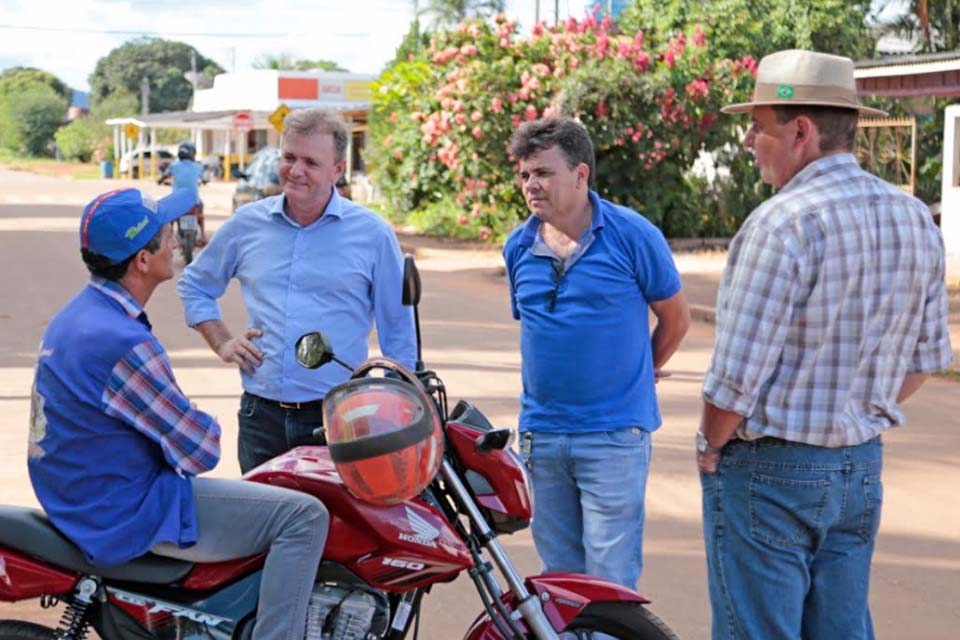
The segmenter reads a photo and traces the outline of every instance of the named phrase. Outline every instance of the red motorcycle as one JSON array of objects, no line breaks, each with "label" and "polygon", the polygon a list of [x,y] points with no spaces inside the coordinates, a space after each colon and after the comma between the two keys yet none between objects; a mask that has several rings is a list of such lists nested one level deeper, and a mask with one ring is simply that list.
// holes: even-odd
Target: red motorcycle
[{"label": "red motorcycle", "polygon": [[[434,372],[421,369],[419,355],[416,375],[385,359],[366,362],[359,370],[381,367],[423,386],[435,401],[444,427],[446,449],[439,474],[422,494],[402,504],[379,506],[358,500],[344,487],[324,446],[301,446],[251,471],[244,478],[306,492],[321,498],[331,515],[329,536],[309,606],[306,640],[402,640],[412,630],[416,639],[422,599],[435,584],[453,581],[463,571],[473,580],[484,609],[465,633],[465,640],[553,640],[591,637],[592,631],[627,640],[676,640],[675,634],[645,606],[650,600],[636,592],[599,578],[576,574],[547,574],[522,578],[496,536],[512,533],[529,525],[532,507],[524,465],[509,446],[513,431],[493,428],[479,410],[463,400],[449,413],[444,385]],[[103,640],[247,640],[254,625],[263,555],[213,564],[196,564],[149,555],[114,568],[95,567],[35,509],[0,506],[0,600],[11,602],[39,597],[42,607],[66,605],[57,630],[18,620],[0,620],[0,640],[83,640],[91,626]],[[314,368],[337,359],[321,333],[304,335],[296,347],[300,364]],[[412,259],[408,258],[404,284],[404,303],[414,305],[419,348],[419,322],[416,309],[421,287]],[[506,583],[506,590],[492,574],[495,566]]]}]

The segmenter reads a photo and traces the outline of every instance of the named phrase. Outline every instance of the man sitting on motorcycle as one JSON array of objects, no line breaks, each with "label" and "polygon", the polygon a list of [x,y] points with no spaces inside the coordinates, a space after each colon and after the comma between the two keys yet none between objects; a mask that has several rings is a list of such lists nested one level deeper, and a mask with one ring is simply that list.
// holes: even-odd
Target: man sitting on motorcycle
[{"label": "man sitting on motorcycle", "polygon": [[193,195],[181,189],[159,202],[133,188],[102,193],[86,207],[80,225],[82,259],[92,275],[89,284],[53,317],[43,336],[32,396],[31,427],[28,467],[34,491],[52,523],[81,549],[90,563],[107,566],[124,563],[148,552],[194,562],[216,562],[266,553],[254,639],[302,640],[311,590],[328,531],[328,514],[322,503],[311,495],[262,484],[197,476],[214,468],[220,458],[220,428],[214,417],[197,409],[178,387],[165,351],[152,332],[144,307],[158,285],[174,276],[173,255],[179,243],[170,223],[194,207]]},{"label": "man sitting on motorcycle", "polygon": [[164,184],[172,181],[173,191],[188,191],[195,196],[196,208],[177,221],[178,231],[187,230],[195,230],[199,225],[199,235],[197,239],[197,245],[202,246],[206,243],[206,239],[202,200],[200,199],[198,186],[202,183],[206,184],[203,165],[196,161],[196,147],[191,141],[185,141],[178,146],[178,159],[169,165],[158,180],[158,184]]}]

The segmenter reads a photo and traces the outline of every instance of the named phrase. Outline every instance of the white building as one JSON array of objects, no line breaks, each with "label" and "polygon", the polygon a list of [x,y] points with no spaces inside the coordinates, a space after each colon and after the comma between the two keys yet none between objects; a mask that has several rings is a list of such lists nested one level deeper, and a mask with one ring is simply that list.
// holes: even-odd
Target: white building
[{"label": "white building", "polygon": [[[371,106],[371,85],[376,76],[344,72],[253,70],[216,75],[212,89],[196,90],[191,111],[161,113],[110,119],[106,122],[114,127],[115,166],[119,167],[119,158],[129,150],[147,147],[151,149],[150,158],[156,158],[156,129],[161,128],[187,129],[191,133],[183,137],[195,140],[199,158],[217,157],[223,163],[225,176],[229,179],[231,166],[241,169],[255,151],[265,146],[278,146],[283,110],[310,107],[323,107],[340,113],[352,131],[348,153],[347,176],[363,168],[360,152],[364,145],[367,125],[367,114]],[[139,168],[138,175],[156,176],[156,165]]]}]

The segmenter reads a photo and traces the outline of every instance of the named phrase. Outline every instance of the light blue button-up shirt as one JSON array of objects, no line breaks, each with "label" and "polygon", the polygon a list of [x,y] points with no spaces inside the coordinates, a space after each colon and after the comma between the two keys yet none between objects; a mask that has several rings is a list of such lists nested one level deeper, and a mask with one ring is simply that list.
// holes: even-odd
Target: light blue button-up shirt
[{"label": "light blue button-up shirt", "polygon": [[243,388],[254,395],[285,402],[302,402],[323,398],[331,388],[347,379],[350,372],[333,362],[311,371],[295,361],[295,343],[303,333],[320,330],[328,336],[338,357],[354,366],[368,357],[367,340],[375,319],[381,352],[412,369],[417,354],[412,309],[401,305],[403,262],[399,244],[390,226],[374,213],[334,193],[322,217],[304,228],[285,214],[282,194],[242,206],[219,230],[178,281],[178,292],[184,304],[187,324],[192,327],[205,321],[222,319],[218,301],[233,278],[239,280],[248,316],[247,326],[262,329],[263,335],[253,340],[264,353],[263,363],[252,375],[241,372]]}]

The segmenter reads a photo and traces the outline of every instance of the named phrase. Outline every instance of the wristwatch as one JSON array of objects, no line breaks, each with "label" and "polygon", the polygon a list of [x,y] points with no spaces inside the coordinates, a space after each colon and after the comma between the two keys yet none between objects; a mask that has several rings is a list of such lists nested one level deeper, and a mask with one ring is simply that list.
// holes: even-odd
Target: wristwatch
[{"label": "wristwatch", "polygon": [[717,447],[711,446],[703,432],[698,430],[696,434],[696,447],[698,454],[702,454],[711,453],[709,454],[719,453],[722,451],[722,447]]}]

